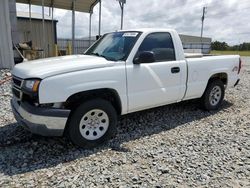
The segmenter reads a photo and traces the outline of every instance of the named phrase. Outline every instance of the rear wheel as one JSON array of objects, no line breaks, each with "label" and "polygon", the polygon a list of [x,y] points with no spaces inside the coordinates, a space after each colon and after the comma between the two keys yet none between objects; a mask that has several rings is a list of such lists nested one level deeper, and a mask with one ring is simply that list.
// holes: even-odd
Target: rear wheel
[{"label": "rear wheel", "polygon": [[209,82],[207,87],[201,99],[202,105],[205,110],[217,110],[220,106],[224,98],[225,90],[225,89],[224,85],[222,81],[218,79],[219,80],[213,80]]},{"label": "rear wheel", "polygon": [[86,148],[90,148],[95,147],[102,144],[110,138],[116,133],[117,114],[112,104],[107,101],[100,99],[95,99],[86,102],[79,106],[73,113],[69,121],[68,130],[67,130],[69,137],[74,144]]}]

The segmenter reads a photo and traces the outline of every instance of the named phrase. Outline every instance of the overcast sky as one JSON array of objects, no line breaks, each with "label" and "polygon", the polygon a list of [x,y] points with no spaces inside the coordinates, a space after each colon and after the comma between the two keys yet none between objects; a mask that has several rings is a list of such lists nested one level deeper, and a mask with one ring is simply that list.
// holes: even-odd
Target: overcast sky
[{"label": "overcast sky", "polygon": [[[225,41],[230,44],[235,44],[245,42],[250,42],[250,0],[167,0],[146,0],[142,1],[128,0],[125,6],[124,19],[124,29],[135,28],[155,27],[160,28],[174,28],[180,33],[200,36],[202,7],[206,5],[207,9],[204,26],[204,36],[212,37],[213,40]],[[120,8],[118,2],[115,0],[102,0],[102,33],[118,30],[120,27]],[[58,20],[57,29],[58,38],[71,38],[71,13],[72,12],[60,9],[55,9],[55,18]],[[76,38],[79,38],[88,36],[89,14],[76,12]],[[94,8],[92,31],[93,35],[98,34],[98,16],[99,4]],[[17,11],[28,11],[28,6],[23,4],[17,4]],[[34,12],[41,13],[41,7],[36,6],[32,6],[32,11]],[[48,9],[46,9],[46,13],[48,14]]]}]

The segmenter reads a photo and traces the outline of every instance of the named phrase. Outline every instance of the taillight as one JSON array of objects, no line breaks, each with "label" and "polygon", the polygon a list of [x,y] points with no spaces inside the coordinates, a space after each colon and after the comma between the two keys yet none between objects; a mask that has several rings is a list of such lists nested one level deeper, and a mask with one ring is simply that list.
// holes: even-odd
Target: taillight
[{"label": "taillight", "polygon": [[240,73],[242,66],[242,62],[241,58],[239,58],[239,62],[238,75]]}]

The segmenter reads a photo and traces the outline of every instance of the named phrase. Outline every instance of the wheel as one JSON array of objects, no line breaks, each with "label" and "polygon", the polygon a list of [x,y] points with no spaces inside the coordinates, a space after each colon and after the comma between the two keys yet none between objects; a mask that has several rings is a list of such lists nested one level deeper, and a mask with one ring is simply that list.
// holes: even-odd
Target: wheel
[{"label": "wheel", "polygon": [[82,104],[76,109],[74,111],[69,121],[67,132],[70,139],[75,145],[85,148],[92,148],[102,144],[116,134],[117,115],[116,111],[110,102],[100,99],[95,99],[86,102]]},{"label": "wheel", "polygon": [[225,90],[225,89],[224,85],[222,81],[217,79],[218,80],[213,80],[209,82],[207,87],[201,99],[202,105],[202,107],[206,110],[217,110],[220,106],[224,98]]}]

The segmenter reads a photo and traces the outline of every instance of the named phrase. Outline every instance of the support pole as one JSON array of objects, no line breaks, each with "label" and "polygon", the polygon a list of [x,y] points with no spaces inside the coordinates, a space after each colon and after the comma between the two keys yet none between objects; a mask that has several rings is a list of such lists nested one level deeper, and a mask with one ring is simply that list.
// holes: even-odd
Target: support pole
[{"label": "support pole", "polygon": [[122,4],[121,11],[121,31],[123,28],[123,20],[124,8],[124,4]]},{"label": "support pole", "polygon": [[72,0],[72,54],[76,53],[75,52],[75,0]]},{"label": "support pole", "polygon": [[99,0],[99,29],[98,34],[100,38],[101,32],[101,8],[102,10],[101,4],[102,4],[101,0]]},{"label": "support pole", "polygon": [[42,0],[42,29],[43,41],[42,39],[43,43],[43,57],[45,58],[46,45],[45,40],[45,28],[44,13],[44,0]]},{"label": "support pole", "polygon": [[32,28],[31,17],[31,0],[29,2],[29,18],[30,32],[30,38],[32,41],[32,30],[31,32]]},{"label": "support pole", "polygon": [[124,13],[124,5],[126,2],[126,0],[118,0],[119,2],[119,3],[121,10],[121,26],[120,28],[122,31],[123,27]]},{"label": "support pole", "polygon": [[52,5],[51,15],[52,15],[51,21],[52,23],[52,33],[54,36],[54,6]]},{"label": "support pole", "polygon": [[92,25],[92,16],[93,12],[90,12],[89,23],[89,47],[91,44],[91,31],[92,27],[91,29]]},{"label": "support pole", "polygon": [[51,55],[58,56],[58,52],[57,48],[56,44],[57,46],[56,41],[56,40],[55,36],[56,38],[54,27],[54,0],[51,0],[51,10],[50,8],[51,12],[52,21],[51,19],[52,24],[51,22],[52,26],[51,27],[53,39],[54,42],[53,43],[52,50],[53,48],[53,54]]}]

